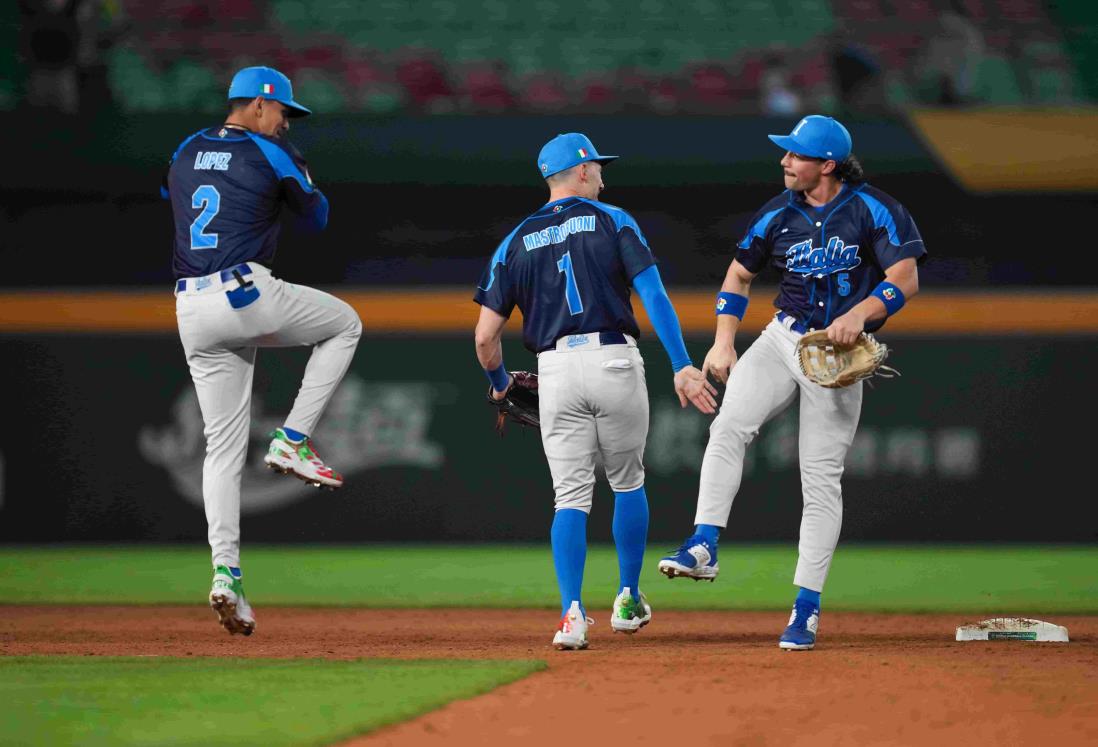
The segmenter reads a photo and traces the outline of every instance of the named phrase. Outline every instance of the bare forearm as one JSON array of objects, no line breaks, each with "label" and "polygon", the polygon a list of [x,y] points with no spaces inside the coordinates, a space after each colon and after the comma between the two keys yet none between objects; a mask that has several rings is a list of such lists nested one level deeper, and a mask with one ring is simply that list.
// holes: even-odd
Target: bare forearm
[{"label": "bare forearm", "polygon": [[486,306],[482,306],[474,334],[476,354],[481,365],[486,371],[494,371],[502,365],[503,359],[501,342],[504,326],[507,320],[504,316]]},{"label": "bare forearm", "polygon": [[[749,296],[753,276],[746,276],[741,266],[734,262],[729,267],[720,292],[732,293],[746,297]],[[715,340],[714,344],[733,347],[735,337],[742,320],[733,314],[719,314],[717,318]]]},{"label": "bare forearm", "polygon": [[479,335],[476,339],[476,352],[478,360],[484,370],[493,370],[499,367],[503,360],[501,340],[499,336],[481,338]]},{"label": "bare forearm", "polygon": [[744,278],[741,273],[737,272],[734,264],[729,268],[721,288],[721,292],[727,292],[734,293],[745,296],[749,295],[751,283],[753,278]]}]

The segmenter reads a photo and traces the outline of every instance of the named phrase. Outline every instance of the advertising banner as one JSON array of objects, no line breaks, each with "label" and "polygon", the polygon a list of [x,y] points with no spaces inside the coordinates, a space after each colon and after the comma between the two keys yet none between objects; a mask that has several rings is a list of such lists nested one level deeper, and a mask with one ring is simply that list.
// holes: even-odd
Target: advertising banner
[{"label": "advertising banner", "polygon": [[[271,433],[288,411],[307,360],[308,350],[261,350],[257,357],[249,453],[243,479],[242,522],[244,542],[494,541],[547,539],[553,511],[552,486],[537,431],[510,428],[502,439],[493,431],[494,413],[483,401],[487,384],[475,360],[470,336],[376,336],[363,338],[355,360],[314,436],[323,458],[345,474],[346,486],[337,492],[320,491],[266,470],[261,462]],[[1094,393],[1084,378],[1096,353],[1093,338],[924,339],[904,337],[889,360],[904,375],[867,388],[859,432],[846,462],[843,538],[870,541],[1092,541],[1098,538],[1098,513],[1086,471]],[[5,426],[0,431],[0,541],[204,540],[206,529],[201,497],[201,470],[205,445],[197,402],[178,340],[168,336],[8,336],[1,337]],[[708,434],[708,417],[677,405],[666,355],[656,342],[643,342],[651,409],[646,465],[653,540],[681,539],[692,527],[699,469]],[[749,449],[743,486],[734,503],[727,538],[744,540],[792,539],[798,532],[801,501],[797,451],[798,412],[795,404],[763,427]],[[591,540],[609,541],[613,498],[605,482],[599,482],[590,528]],[[534,358],[507,337],[505,357],[510,368],[534,368]],[[709,342],[699,336],[689,341],[690,352],[699,363]]]}]

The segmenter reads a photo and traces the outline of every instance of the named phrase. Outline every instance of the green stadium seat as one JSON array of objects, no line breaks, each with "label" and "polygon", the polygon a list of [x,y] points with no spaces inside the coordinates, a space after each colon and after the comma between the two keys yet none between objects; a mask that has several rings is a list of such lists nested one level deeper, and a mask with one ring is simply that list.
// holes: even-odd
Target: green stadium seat
[{"label": "green stadium seat", "polygon": [[1033,69],[1029,71],[1030,80],[1034,96],[1038,103],[1047,104],[1055,104],[1070,103],[1074,101],[1076,88],[1073,72],[1070,68],[1045,67]]},{"label": "green stadium seat", "polygon": [[303,68],[296,73],[294,81],[294,88],[295,98],[303,102],[316,113],[330,113],[345,110],[347,106],[347,96],[337,81],[336,77],[323,70]]},{"label": "green stadium seat", "polygon": [[224,110],[224,88],[212,70],[196,62],[182,59],[174,65],[165,77],[165,82],[170,92],[166,106],[168,110],[215,112]]},{"label": "green stadium seat", "polygon": [[168,110],[169,98],[165,80],[148,68],[140,55],[132,49],[119,47],[110,54],[108,60],[108,79],[113,93],[122,109],[129,112],[151,112]]},{"label": "green stadium seat", "polygon": [[1002,104],[1015,104],[1022,103],[1024,98],[1021,91],[1012,64],[1004,57],[988,55],[980,63],[977,70],[975,90],[976,96],[981,100],[989,103]]},{"label": "green stadium seat", "polygon": [[279,24],[287,28],[298,29],[307,29],[312,27],[313,23],[308,0],[276,0],[272,3],[271,12],[274,20]]},{"label": "green stadium seat", "polygon": [[898,109],[902,109],[910,106],[913,100],[913,95],[911,90],[901,75],[895,73],[887,75],[885,85],[886,99],[890,106]]}]

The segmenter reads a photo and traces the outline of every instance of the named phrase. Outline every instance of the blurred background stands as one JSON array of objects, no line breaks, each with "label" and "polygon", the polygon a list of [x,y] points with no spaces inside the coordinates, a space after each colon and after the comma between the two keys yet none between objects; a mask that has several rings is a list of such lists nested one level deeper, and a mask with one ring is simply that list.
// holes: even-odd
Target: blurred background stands
[{"label": "blurred background stands", "polygon": [[111,97],[126,111],[216,111],[232,71],[247,64],[272,64],[293,77],[315,110],[383,113],[622,112],[795,115],[805,111],[872,112],[918,104],[1071,104],[1096,98],[1095,84],[1077,73],[1098,62],[1097,4],[1078,0],[1045,4],[1032,0],[568,0],[493,0],[408,2],[394,0],[23,0],[0,16],[3,34],[11,40],[1,61],[0,107],[10,108],[27,99],[26,89],[49,65],[28,37],[45,16],[69,13],[82,18],[75,43],[82,51],[77,70],[101,68]]}]

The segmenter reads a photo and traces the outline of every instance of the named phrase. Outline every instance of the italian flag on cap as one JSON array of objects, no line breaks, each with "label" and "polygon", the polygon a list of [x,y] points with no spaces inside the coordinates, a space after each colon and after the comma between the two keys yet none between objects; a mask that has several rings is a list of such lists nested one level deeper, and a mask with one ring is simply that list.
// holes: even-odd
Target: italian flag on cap
[{"label": "italian flag on cap", "polygon": [[588,152],[583,148],[579,148],[581,149],[578,149],[578,153],[581,158],[585,158],[588,156]]},{"label": "italian flag on cap", "polygon": [[262,86],[262,93],[266,94],[270,94],[274,93],[274,88],[273,84],[268,83],[264,83]]}]

